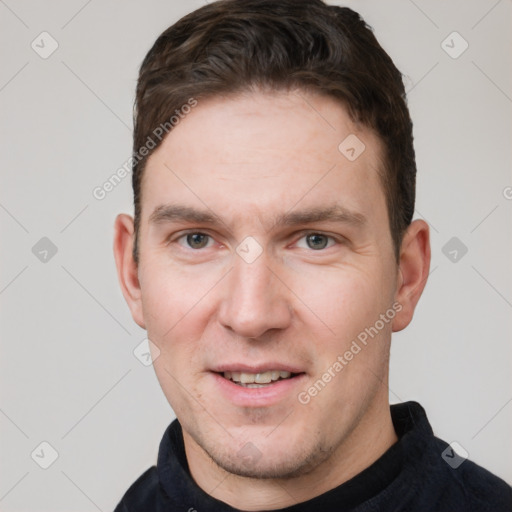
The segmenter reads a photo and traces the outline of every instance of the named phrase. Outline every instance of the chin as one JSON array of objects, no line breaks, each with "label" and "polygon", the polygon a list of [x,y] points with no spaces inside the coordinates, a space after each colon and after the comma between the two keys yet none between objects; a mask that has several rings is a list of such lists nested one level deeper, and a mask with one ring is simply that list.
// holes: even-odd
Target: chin
[{"label": "chin", "polygon": [[289,443],[285,445],[281,443],[260,442],[257,446],[248,440],[237,452],[230,446],[221,451],[216,447],[211,450],[204,446],[203,448],[216,465],[228,472],[242,477],[262,479],[288,479],[300,476],[308,473],[331,455],[332,449],[327,448],[318,442],[308,446],[303,443]]},{"label": "chin", "polygon": [[241,458],[237,453],[232,456],[222,457],[211,456],[213,461],[220,467],[229,473],[248,478],[263,479],[285,479],[302,474],[303,464],[301,460],[293,455],[289,455],[285,459],[273,457],[270,459],[263,454],[251,460],[246,457]]}]

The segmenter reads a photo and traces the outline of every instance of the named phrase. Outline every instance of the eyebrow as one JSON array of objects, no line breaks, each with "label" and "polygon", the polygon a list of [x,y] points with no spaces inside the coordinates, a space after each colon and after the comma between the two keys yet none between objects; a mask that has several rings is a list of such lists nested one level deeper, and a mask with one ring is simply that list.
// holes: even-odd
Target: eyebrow
[{"label": "eyebrow", "polygon": [[167,205],[161,205],[155,208],[149,218],[149,222],[156,224],[167,222],[180,221],[184,221],[192,223],[201,223],[212,224],[217,221],[217,217],[209,212],[186,206],[169,204]]},{"label": "eyebrow", "polygon": [[[339,205],[334,205],[326,207],[309,208],[293,212],[291,211],[281,214],[274,218],[273,228],[280,226],[289,226],[322,222],[338,222],[358,226],[362,226],[367,222],[367,218],[360,213],[351,211]],[[218,216],[209,211],[183,205],[169,204],[157,206],[148,219],[150,223],[157,224],[176,221],[194,223],[208,224],[223,223]]]},{"label": "eyebrow", "polygon": [[278,216],[275,220],[275,225],[291,225],[306,224],[320,222],[337,222],[359,226],[364,225],[367,221],[366,217],[361,213],[351,211],[339,205],[331,205],[333,206],[311,208],[293,212],[287,212]]}]

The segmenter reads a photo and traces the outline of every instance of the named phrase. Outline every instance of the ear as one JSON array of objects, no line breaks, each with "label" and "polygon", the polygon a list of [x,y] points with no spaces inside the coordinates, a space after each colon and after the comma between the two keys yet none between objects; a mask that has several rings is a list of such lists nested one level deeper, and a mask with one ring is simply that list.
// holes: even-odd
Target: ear
[{"label": "ear", "polygon": [[393,321],[392,326],[394,333],[403,329],[412,321],[415,308],[424,289],[428,277],[431,255],[428,224],[422,220],[415,220],[410,225],[404,234],[400,250],[400,256],[397,289],[395,300],[401,305],[401,309],[396,315]]},{"label": "ear", "polygon": [[142,307],[141,292],[138,276],[138,267],[133,258],[132,252],[134,239],[134,222],[132,217],[126,214],[119,214],[116,219],[114,227],[115,231],[113,248],[117,269],[118,277],[122,292],[131,312],[134,321],[141,327],[145,329]]}]

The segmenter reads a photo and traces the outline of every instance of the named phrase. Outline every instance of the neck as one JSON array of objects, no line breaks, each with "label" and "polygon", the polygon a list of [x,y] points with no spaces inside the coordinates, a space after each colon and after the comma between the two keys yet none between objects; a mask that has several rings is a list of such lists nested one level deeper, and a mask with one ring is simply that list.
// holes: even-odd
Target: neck
[{"label": "neck", "polygon": [[312,499],[344,483],[368,467],[388,450],[398,440],[392,424],[389,406],[386,399],[377,410],[368,412],[356,428],[336,449],[330,457],[306,474],[286,479],[259,479],[243,477],[229,473],[215,464],[202,448],[183,430],[186,454],[191,474],[198,486],[212,497],[224,502],[235,508],[249,511],[262,510],[271,510],[283,508]]}]

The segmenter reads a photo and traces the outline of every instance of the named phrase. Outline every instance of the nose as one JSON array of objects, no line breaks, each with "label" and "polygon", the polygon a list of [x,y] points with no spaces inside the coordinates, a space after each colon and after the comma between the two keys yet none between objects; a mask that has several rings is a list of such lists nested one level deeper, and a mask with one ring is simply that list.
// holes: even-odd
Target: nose
[{"label": "nose", "polygon": [[267,332],[275,329],[280,330],[284,329],[290,325],[292,318],[292,311],[289,291],[277,275],[277,271],[269,266],[269,262],[264,252],[256,261],[248,263],[236,255],[233,268],[227,277],[223,299],[219,309],[219,321],[224,327],[245,338],[259,338]]}]

